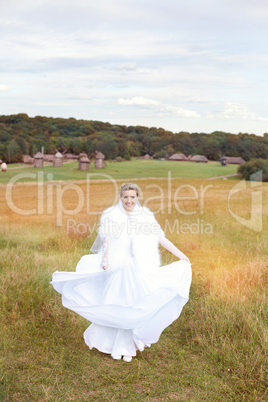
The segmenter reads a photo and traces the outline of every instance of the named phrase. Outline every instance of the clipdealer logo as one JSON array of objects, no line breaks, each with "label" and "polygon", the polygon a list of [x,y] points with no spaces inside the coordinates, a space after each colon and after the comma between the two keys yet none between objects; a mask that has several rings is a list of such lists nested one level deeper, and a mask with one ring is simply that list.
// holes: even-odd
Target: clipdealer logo
[{"label": "clipdealer logo", "polygon": [[[242,180],[235,185],[230,191],[228,195],[228,209],[233,218],[242,225],[248,228],[257,232],[261,232],[263,227],[262,200],[262,190],[258,188],[262,185],[262,171],[258,171],[250,176],[250,181],[248,186],[246,180]],[[250,218],[246,219],[240,216],[234,212],[231,208],[231,199],[234,194],[241,193],[241,198],[243,195],[243,191],[247,190],[250,189],[251,199]]]},{"label": "clipdealer logo", "polygon": [[[45,214],[50,215],[54,214],[56,219],[56,226],[62,226],[64,217],[78,215],[83,209],[88,216],[100,216],[104,211],[96,209],[96,203],[94,191],[94,180],[97,176],[102,180],[111,184],[111,188],[109,192],[111,195],[111,206],[116,205],[120,196],[117,181],[111,176],[104,173],[92,173],[86,175],[85,186],[83,190],[78,183],[53,181],[53,174],[41,172],[35,173],[20,173],[11,178],[6,187],[6,201],[10,210],[17,214],[22,216],[41,215]],[[165,180],[166,188],[165,190],[162,185],[156,183],[145,185],[145,191],[149,190],[154,194],[144,198],[144,195],[140,188],[140,198],[144,207],[150,208],[151,203],[156,203],[158,208],[152,212],[156,215],[166,212],[170,215],[175,210],[181,216],[193,216],[198,214],[203,215],[205,208],[205,200],[206,192],[214,186],[210,184],[205,186],[202,184],[197,188],[190,184],[182,184],[176,188],[172,188],[172,181],[171,172],[168,172],[168,176]],[[37,193],[31,208],[23,208],[16,204],[16,197],[13,197],[14,186],[18,184],[21,179],[29,179],[36,182]],[[65,206],[64,200],[66,195],[72,192],[73,202],[69,207]],[[191,203],[191,208],[185,207],[186,203]]]}]

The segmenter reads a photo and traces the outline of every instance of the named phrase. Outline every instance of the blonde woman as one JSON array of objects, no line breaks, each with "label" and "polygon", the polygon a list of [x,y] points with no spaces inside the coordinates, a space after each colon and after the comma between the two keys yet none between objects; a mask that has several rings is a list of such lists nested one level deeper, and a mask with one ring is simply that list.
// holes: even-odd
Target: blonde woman
[{"label": "blonde woman", "polygon": [[[89,320],[91,324],[84,334],[85,341],[90,349],[95,348],[104,353],[110,354],[115,359],[130,362],[136,354],[137,350],[142,351],[153,343],[157,342],[163,330],[179,317],[182,309],[188,299],[191,280],[191,265],[189,259],[166,238],[164,233],[150,210],[140,205],[138,187],[132,183],[126,183],[121,187],[120,200],[116,205],[105,210],[101,217],[98,237],[91,250],[98,253],[83,256],[77,265],[76,272],[55,272],[51,283],[58,292],[62,294],[63,305]],[[160,262],[159,244],[165,248],[177,257],[179,261],[161,267]]]}]

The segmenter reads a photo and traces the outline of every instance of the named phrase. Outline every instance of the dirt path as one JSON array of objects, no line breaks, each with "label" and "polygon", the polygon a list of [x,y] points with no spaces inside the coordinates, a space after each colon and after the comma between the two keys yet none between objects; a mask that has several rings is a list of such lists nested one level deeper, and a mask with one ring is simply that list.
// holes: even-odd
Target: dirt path
[{"label": "dirt path", "polygon": [[238,173],[234,173],[236,174],[231,174],[220,176],[213,177],[207,178],[207,180],[211,180],[223,178],[234,176],[239,176],[240,174]]}]

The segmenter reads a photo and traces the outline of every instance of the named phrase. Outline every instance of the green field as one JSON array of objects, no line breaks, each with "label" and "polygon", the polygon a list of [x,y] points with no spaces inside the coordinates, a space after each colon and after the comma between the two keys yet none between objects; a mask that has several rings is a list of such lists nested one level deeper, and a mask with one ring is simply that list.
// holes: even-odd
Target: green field
[{"label": "green field", "polygon": [[[107,175],[111,176],[115,179],[121,179],[155,177],[167,177],[170,171],[173,178],[206,178],[224,175],[232,174],[237,172],[237,165],[230,165],[222,167],[219,162],[199,163],[182,162],[151,160],[134,159],[130,161],[116,162],[107,162],[107,167],[103,169],[96,169],[94,164],[90,165],[89,170],[85,172],[78,170],[78,162],[65,163],[62,167],[54,167],[50,164],[46,164],[42,169],[33,168],[32,166],[15,164],[8,166],[7,173],[0,172],[0,183],[7,183],[10,179],[18,174],[25,175],[18,180],[21,182],[25,181],[29,182],[37,180],[37,172],[42,172],[43,181],[54,180],[86,180],[88,174],[92,174],[92,179],[102,179]],[[34,174],[33,177],[28,176]]]},{"label": "green field", "polygon": [[[170,197],[167,179],[137,179],[144,196],[142,203],[150,199],[149,207],[154,211],[161,209],[155,216],[166,232],[166,236],[186,254],[192,262],[193,278],[189,301],[176,321],[164,331],[158,342],[137,355],[130,363],[114,360],[109,356],[86,347],[82,332],[90,325],[87,321],[62,306],[61,297],[49,284],[53,271],[73,271],[81,256],[88,253],[97,232],[90,229],[85,233],[67,230],[69,214],[63,213],[62,225],[56,226],[58,213],[54,185],[45,185],[39,194],[36,183],[13,187],[13,202],[23,210],[36,208],[36,196],[43,197],[44,207],[41,212],[26,216],[12,210],[7,201],[4,183],[0,189],[0,401],[7,401],[225,401],[268,401],[268,303],[267,299],[268,281],[267,251],[268,245],[268,183],[252,188],[262,193],[262,229],[253,230],[235,220],[229,209],[246,220],[251,216],[251,186],[242,193],[234,194],[228,207],[228,197],[233,187],[240,181],[196,179],[202,168],[208,175],[211,165],[181,164],[172,162],[173,169],[195,168],[194,179],[173,179]],[[94,183],[92,210],[102,210],[110,205],[114,185],[108,181]],[[110,163],[107,169],[121,169],[120,174],[130,177],[124,170],[123,166],[136,166],[136,173],[142,167],[151,166],[150,176],[156,176],[155,163],[163,167],[166,163],[151,161]],[[79,225],[94,225],[100,217],[88,213],[84,205],[71,217]],[[75,208],[78,203],[73,191],[66,190],[63,197],[65,212]],[[161,249],[163,265],[172,262],[176,257]],[[74,185],[86,194],[86,183],[81,181]],[[196,190],[197,199],[191,199],[188,187]],[[164,200],[157,199],[159,187],[163,192]],[[181,201],[175,200],[175,193],[180,188]],[[166,175],[170,166],[166,167],[158,175]],[[171,229],[175,221],[181,225],[175,230]],[[225,168],[212,165],[217,170],[226,172]],[[209,224],[211,231],[202,230]],[[64,181],[57,186],[69,186]],[[201,189],[210,185],[205,192]],[[70,171],[65,175],[70,178]]]}]

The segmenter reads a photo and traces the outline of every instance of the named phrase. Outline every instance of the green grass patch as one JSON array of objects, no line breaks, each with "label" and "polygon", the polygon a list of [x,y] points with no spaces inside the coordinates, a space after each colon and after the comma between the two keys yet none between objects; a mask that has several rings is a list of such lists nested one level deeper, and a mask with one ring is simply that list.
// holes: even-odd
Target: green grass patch
[{"label": "green grass patch", "polygon": [[[8,183],[10,179],[14,178],[17,182],[34,182],[38,180],[38,173],[40,181],[61,180],[86,180],[89,173],[91,179],[107,179],[106,175],[113,177],[115,179],[143,178],[152,177],[161,178],[170,175],[174,178],[207,178],[237,173],[237,165],[221,166],[219,162],[200,163],[184,162],[168,161],[150,160],[134,159],[130,161],[116,162],[107,161],[107,167],[102,169],[96,169],[93,163],[91,164],[88,171],[82,171],[78,170],[78,162],[65,163],[62,167],[54,167],[50,164],[45,164],[43,168],[39,169],[26,165],[12,165],[12,169],[8,167],[7,172],[0,172],[0,183]],[[20,178],[16,175],[21,174]]]}]

